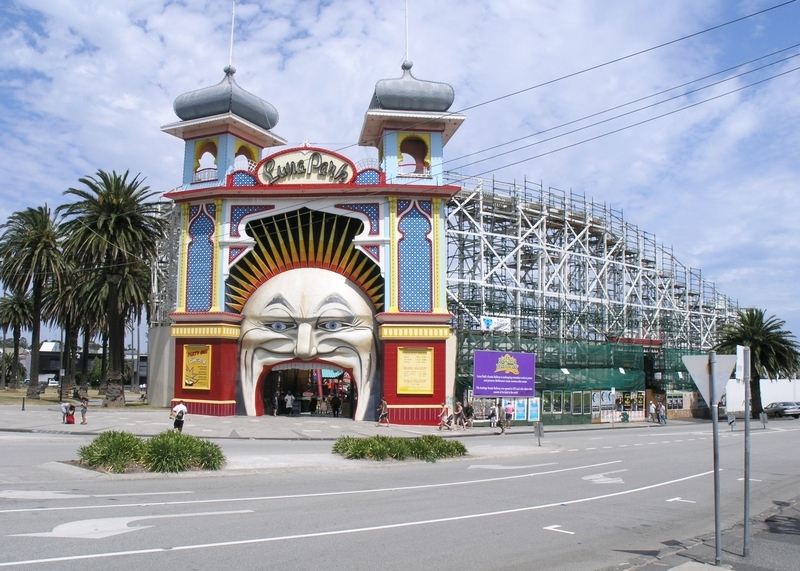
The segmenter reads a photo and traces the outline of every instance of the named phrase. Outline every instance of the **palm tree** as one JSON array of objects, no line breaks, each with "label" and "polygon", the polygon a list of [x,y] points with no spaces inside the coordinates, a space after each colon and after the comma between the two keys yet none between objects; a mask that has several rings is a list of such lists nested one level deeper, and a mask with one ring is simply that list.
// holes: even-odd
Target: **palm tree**
[{"label": "palm tree", "polygon": [[163,237],[166,221],[160,214],[157,202],[147,202],[155,194],[136,176],[129,180],[129,170],[121,175],[98,170],[96,175],[78,179],[85,189],[69,188],[64,194],[77,197],[77,201],[59,208],[64,214],[65,250],[80,267],[100,269],[108,291],[105,301],[109,341],[108,387],[103,406],[124,406],[123,371],[125,313],[120,304],[120,292],[125,290],[131,275],[129,268],[144,260],[149,260],[155,256],[158,242]]},{"label": "palm tree", "polygon": [[32,305],[30,297],[25,292],[13,292],[8,296],[0,298],[0,326],[4,331],[11,327],[13,344],[13,357],[10,368],[5,372],[10,373],[8,385],[12,388],[19,389],[19,374],[20,370],[19,357],[21,330],[32,327]]},{"label": "palm tree", "polygon": [[773,379],[794,374],[800,369],[800,348],[793,334],[783,329],[785,322],[773,316],[766,318],[764,310],[751,308],[739,311],[736,321],[723,327],[719,333],[719,341],[713,349],[722,354],[735,354],[737,345],[750,347],[750,386],[752,402],[752,417],[756,419],[763,409],[760,388],[761,378]]},{"label": "palm tree", "polygon": [[27,398],[39,399],[39,358],[43,295],[47,283],[53,281],[58,284],[62,281],[60,277],[62,258],[59,229],[48,205],[13,213],[0,228],[4,232],[0,238],[0,279],[15,291],[31,291],[32,307],[30,381],[27,392]]}]

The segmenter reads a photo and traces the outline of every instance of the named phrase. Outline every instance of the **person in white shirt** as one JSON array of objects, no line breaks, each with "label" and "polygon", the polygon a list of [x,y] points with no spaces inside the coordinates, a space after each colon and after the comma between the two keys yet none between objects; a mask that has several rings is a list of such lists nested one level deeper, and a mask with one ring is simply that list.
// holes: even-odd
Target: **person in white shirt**
[{"label": "person in white shirt", "polygon": [[293,404],[295,399],[293,396],[291,392],[287,392],[287,393],[284,399],[286,404],[287,412],[289,415],[293,415]]},{"label": "person in white shirt", "polygon": [[174,429],[179,432],[182,432],[182,430],[188,411],[187,407],[185,405],[183,400],[180,400],[178,404],[173,407],[172,412],[170,416],[171,419],[174,419]]}]

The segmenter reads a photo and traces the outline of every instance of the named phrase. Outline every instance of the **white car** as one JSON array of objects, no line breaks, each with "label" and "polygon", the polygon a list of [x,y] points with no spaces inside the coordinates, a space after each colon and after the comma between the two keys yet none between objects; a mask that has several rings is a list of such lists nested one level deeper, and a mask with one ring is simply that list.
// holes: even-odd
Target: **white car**
[{"label": "white car", "polygon": [[56,378],[52,377],[53,378],[48,379],[48,386],[53,387],[57,387],[59,386],[59,382]]}]

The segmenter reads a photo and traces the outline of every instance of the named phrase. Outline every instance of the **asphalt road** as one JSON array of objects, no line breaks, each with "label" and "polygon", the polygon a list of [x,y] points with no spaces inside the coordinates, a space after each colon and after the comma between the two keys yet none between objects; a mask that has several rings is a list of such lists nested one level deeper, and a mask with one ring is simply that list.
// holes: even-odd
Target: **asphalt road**
[{"label": "asphalt road", "polygon": [[[74,458],[77,447],[90,441],[88,436],[1,433],[0,439],[5,474],[27,474],[23,482],[6,478],[0,488],[0,568],[114,570],[179,568],[185,570],[250,569],[301,569],[406,571],[410,569],[539,569],[581,571],[633,568],[686,544],[688,539],[714,533],[711,427],[707,424],[650,430],[588,431],[547,434],[540,448],[533,434],[463,438],[471,454],[467,458],[430,463],[349,461],[330,455],[331,443],[219,439],[230,466],[217,474],[113,476],[94,473],[57,462]],[[758,514],[800,494],[800,464],[796,456],[800,422],[772,422],[769,430],[753,431],[752,514]],[[721,432],[722,527],[731,528],[742,520],[743,434]],[[784,569],[786,556],[762,568]],[[737,548],[733,542],[727,546],[726,557]]]}]

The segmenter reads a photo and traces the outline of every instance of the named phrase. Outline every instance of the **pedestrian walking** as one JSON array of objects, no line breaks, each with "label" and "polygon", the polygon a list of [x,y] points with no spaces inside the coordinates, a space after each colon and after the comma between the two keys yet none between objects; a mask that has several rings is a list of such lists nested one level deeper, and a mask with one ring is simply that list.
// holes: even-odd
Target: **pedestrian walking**
[{"label": "pedestrian walking", "polygon": [[279,407],[279,401],[280,395],[279,391],[275,391],[275,392],[272,399],[273,416],[277,416]]},{"label": "pedestrian walking", "polygon": [[181,433],[188,413],[188,409],[185,405],[183,400],[180,400],[178,404],[174,406],[170,415],[170,419],[174,419],[173,429]]},{"label": "pedestrian walking", "polygon": [[87,422],[87,418],[86,420],[88,409],[88,399],[84,397],[81,399],[80,404],[81,424],[86,426]]},{"label": "pedestrian walking", "polygon": [[659,402],[657,408],[657,412],[658,420],[659,424],[666,424],[666,408],[663,402]]},{"label": "pedestrian walking", "polygon": [[472,428],[474,425],[474,409],[473,402],[470,400],[464,408],[465,419],[466,421],[466,425]]},{"label": "pedestrian walking", "polygon": [[376,426],[380,426],[383,420],[387,421],[386,422],[386,426],[389,427],[390,425],[388,418],[388,404],[385,398],[381,398],[381,401],[378,408],[379,417]]},{"label": "pedestrian walking", "polygon": [[440,415],[440,422],[438,428],[440,431],[445,428],[452,431],[452,418],[450,414],[449,408],[444,401],[441,406]]},{"label": "pedestrian walking", "polygon": [[456,430],[459,426],[466,430],[466,426],[465,417],[463,406],[461,402],[457,401],[454,412]]},{"label": "pedestrian walking", "polygon": [[338,394],[334,394],[334,395],[331,399],[330,403],[333,416],[335,418],[339,417],[339,414],[341,406],[341,400]]},{"label": "pedestrian walking", "polygon": [[505,427],[510,429],[512,421],[514,412],[514,408],[513,404],[510,400],[505,407]]},{"label": "pedestrian walking", "polygon": [[656,407],[653,401],[651,400],[649,404],[649,406],[648,413],[649,411],[648,420],[650,422],[655,422],[656,418],[655,416],[656,412]]},{"label": "pedestrian walking", "polygon": [[293,416],[293,406],[295,399],[291,392],[287,392],[284,398],[285,403],[288,415]]},{"label": "pedestrian walking", "polygon": [[497,417],[498,411],[497,407],[495,403],[493,403],[490,408],[490,412],[488,418],[490,423],[490,427],[496,427],[497,425]]}]

